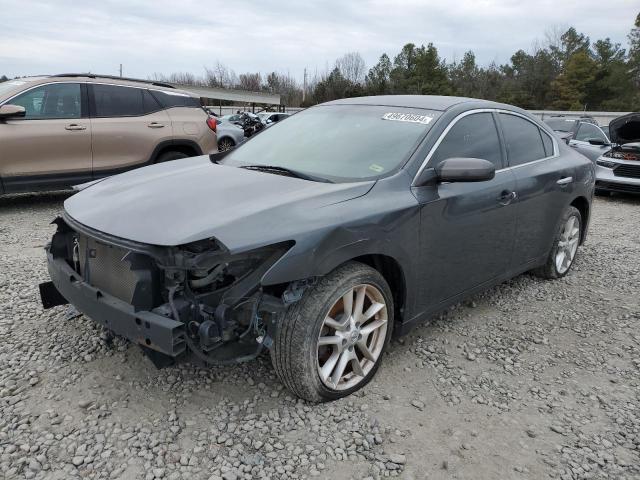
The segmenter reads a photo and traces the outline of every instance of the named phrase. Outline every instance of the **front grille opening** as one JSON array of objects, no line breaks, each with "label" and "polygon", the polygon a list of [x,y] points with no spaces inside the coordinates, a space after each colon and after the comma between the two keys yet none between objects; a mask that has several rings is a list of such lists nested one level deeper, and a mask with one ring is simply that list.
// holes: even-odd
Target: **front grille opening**
[{"label": "front grille opening", "polygon": [[160,274],[155,263],[150,257],[137,253],[132,253],[128,249],[103,243],[93,238],[80,233],[76,239],[77,264],[78,272],[86,282],[98,290],[97,297],[101,296],[103,292],[132,305],[137,309],[150,310],[158,304]]}]

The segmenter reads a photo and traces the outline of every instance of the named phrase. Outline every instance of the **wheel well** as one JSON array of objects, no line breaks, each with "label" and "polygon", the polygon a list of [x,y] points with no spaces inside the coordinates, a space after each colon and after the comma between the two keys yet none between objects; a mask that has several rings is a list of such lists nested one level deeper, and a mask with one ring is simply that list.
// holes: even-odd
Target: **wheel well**
[{"label": "wheel well", "polygon": [[385,279],[389,285],[393,296],[394,306],[394,318],[400,322],[404,313],[406,298],[406,286],[404,274],[401,265],[393,258],[385,255],[375,254],[370,254],[354,258],[351,260],[363,263],[377,270]]},{"label": "wheel well", "polygon": [[585,197],[578,197],[571,202],[571,206],[575,207],[579,211],[582,218],[582,223],[580,235],[580,241],[581,245],[584,242],[586,230],[589,219],[589,203]]},{"label": "wheel well", "polygon": [[236,144],[235,140],[231,137],[226,135],[219,138],[218,137],[218,142],[220,142],[222,140],[226,139],[231,141],[234,146]]},{"label": "wheel well", "polygon": [[168,152],[178,152],[183,153],[189,156],[196,156],[200,154],[195,147],[187,144],[168,144],[163,146],[157,150],[153,157],[153,163],[162,155]]}]

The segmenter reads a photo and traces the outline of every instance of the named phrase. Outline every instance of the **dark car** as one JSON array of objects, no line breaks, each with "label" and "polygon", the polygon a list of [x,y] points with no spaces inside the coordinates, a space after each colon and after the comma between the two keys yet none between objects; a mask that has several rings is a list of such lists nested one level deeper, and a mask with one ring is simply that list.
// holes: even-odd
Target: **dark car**
[{"label": "dark car", "polygon": [[367,384],[379,366],[389,339],[466,297],[531,269],[546,279],[566,276],[586,235],[594,183],[594,164],[556,139],[549,127],[517,107],[473,99],[432,96],[381,96],[340,100],[309,108],[272,127],[230,152],[148,167],[98,182],[66,200],[64,215],[56,220],[58,228],[46,250],[51,281],[40,286],[45,307],[69,302],[103,326],[139,344],[158,365],[186,358],[219,365],[252,359],[268,348],[278,377],[295,395],[317,402],[345,396]]},{"label": "dark car", "polygon": [[592,117],[585,116],[580,118],[558,117],[551,117],[544,122],[555,131],[561,139],[571,147],[591,160],[594,161],[605,152],[610,149],[610,140],[605,132]]}]

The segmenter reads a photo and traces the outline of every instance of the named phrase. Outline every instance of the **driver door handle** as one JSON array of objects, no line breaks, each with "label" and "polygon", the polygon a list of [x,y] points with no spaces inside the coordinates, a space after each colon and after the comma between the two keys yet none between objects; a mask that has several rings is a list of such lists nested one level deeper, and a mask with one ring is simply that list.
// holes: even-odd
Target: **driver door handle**
[{"label": "driver door handle", "polygon": [[503,205],[507,205],[511,203],[517,196],[516,192],[514,191],[510,191],[504,190],[504,192],[503,190],[498,198],[499,203]]},{"label": "driver door handle", "polygon": [[152,122],[148,124],[149,129],[150,128],[162,128],[166,125],[156,122]]},{"label": "driver door handle", "polygon": [[567,185],[573,182],[573,177],[569,176],[568,177],[564,177],[556,181],[557,184],[562,186]]},{"label": "driver door handle", "polygon": [[71,131],[86,130],[86,127],[78,124],[70,124],[65,126],[65,129]]}]

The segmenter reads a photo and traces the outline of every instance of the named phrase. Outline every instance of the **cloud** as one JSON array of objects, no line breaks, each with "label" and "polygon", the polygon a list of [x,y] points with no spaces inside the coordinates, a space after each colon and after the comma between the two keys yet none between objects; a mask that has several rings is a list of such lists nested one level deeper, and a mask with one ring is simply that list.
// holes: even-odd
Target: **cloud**
[{"label": "cloud", "polygon": [[433,42],[449,61],[462,56],[465,51],[473,50],[481,64],[507,62],[513,52],[521,48],[529,49],[535,40],[544,38],[544,31],[555,25],[571,25],[594,39],[609,37],[624,45],[638,8],[625,0],[581,0],[523,2],[512,0],[458,0],[444,3],[419,0],[324,1],[262,0],[230,1],[107,1],[82,3],[69,0],[28,2],[0,0],[3,24],[0,34],[0,73],[11,76],[75,71],[116,74],[121,62],[126,76],[145,78],[155,73],[186,71],[198,74],[219,61],[238,72],[253,71],[287,71],[301,79],[303,68],[322,71],[347,51],[360,51],[369,68],[384,51],[393,57],[407,41],[419,44]]}]

